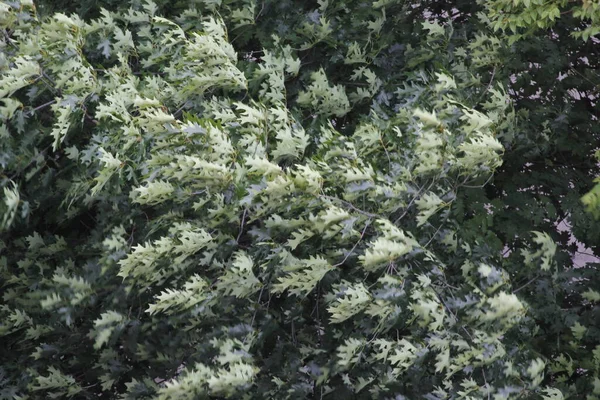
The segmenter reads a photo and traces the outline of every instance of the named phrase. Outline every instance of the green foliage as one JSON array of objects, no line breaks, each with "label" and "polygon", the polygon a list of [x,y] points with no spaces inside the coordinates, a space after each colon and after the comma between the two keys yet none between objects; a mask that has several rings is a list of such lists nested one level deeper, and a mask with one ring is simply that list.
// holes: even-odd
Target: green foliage
[{"label": "green foliage", "polygon": [[565,14],[570,14],[572,18],[581,20],[583,26],[570,32],[573,37],[586,40],[600,33],[600,5],[590,0],[584,0],[580,2],[570,2],[566,0],[554,0],[550,1],[536,0],[496,0],[487,2],[482,2],[485,6],[494,29],[508,30],[517,35],[510,37],[510,41],[517,40],[538,30],[552,28],[558,19]]},{"label": "green foliage", "polygon": [[[456,2],[457,19],[436,2],[381,1],[272,1],[116,2],[38,5],[25,1],[0,3],[2,36],[0,44],[0,181],[3,197],[0,207],[0,319],[0,398],[152,398],[165,399],[228,398],[546,398],[600,398],[599,277],[594,266],[572,269],[568,241],[556,234],[553,223],[569,215],[578,224],[573,232],[588,245],[595,228],[584,214],[578,196],[591,189],[589,144],[570,150],[587,164],[565,172],[553,164],[568,142],[561,118],[587,118],[576,103],[545,110],[551,100],[526,98],[522,75],[533,74],[524,37],[544,29],[569,27],[561,17],[563,8],[592,25],[574,34],[573,41],[595,34],[595,5],[528,1]],[[583,125],[569,121],[584,137],[595,137],[594,124]],[[585,195],[584,204],[594,212],[598,196]],[[557,179],[563,185],[550,194],[543,187]],[[521,172],[529,164],[538,169],[529,176]],[[516,58],[517,73],[506,65]],[[490,29],[513,31],[495,36]]]}]

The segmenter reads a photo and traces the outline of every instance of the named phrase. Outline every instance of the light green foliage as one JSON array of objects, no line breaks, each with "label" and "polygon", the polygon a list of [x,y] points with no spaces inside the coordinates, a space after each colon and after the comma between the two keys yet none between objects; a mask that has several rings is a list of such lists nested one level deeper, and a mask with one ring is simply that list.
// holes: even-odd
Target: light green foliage
[{"label": "light green foliage", "polygon": [[[588,212],[590,212],[596,219],[600,219],[600,184],[596,184],[592,189],[581,198],[582,203],[584,204]],[[598,178],[594,181],[598,182],[599,180]]]},{"label": "light green foliage", "polygon": [[260,281],[254,276],[253,269],[253,261],[246,254],[238,253],[233,260],[231,265],[220,279],[219,286],[226,295],[233,295],[237,297],[246,297],[257,291],[260,286]]},{"label": "light green foliage", "polygon": [[29,85],[30,83],[30,79],[39,76],[40,72],[38,64],[32,60],[30,56],[20,56],[15,58],[13,66],[3,73],[3,75],[0,81],[0,97],[3,99],[11,95],[18,90]]},{"label": "light green foliage", "polygon": [[124,317],[117,312],[113,311],[109,311],[101,314],[100,318],[94,321],[94,331],[89,334],[95,339],[94,348],[100,348],[108,342],[113,332],[123,321]]},{"label": "light green foliage", "polygon": [[369,293],[362,283],[346,287],[347,283],[343,281],[340,285],[339,292],[335,294],[338,297],[328,309],[328,310],[331,315],[331,323],[339,323],[344,321],[362,311],[367,306],[371,299]]},{"label": "light green foliage", "polygon": [[36,382],[32,387],[32,391],[42,391],[46,392],[49,398],[60,398],[62,397],[71,398],[77,395],[83,389],[77,385],[77,384],[72,376],[64,375],[58,370],[52,367],[48,367],[48,376],[41,375],[37,377]]},{"label": "light green foliage", "polygon": [[418,224],[419,226],[422,225],[434,214],[443,206],[443,201],[434,193],[426,193],[419,199],[414,202],[419,210],[419,214],[417,218]]},{"label": "light green foliage", "polygon": [[550,28],[565,14],[570,14],[575,18],[580,19],[585,28],[574,30],[570,33],[575,37],[585,40],[600,33],[600,7],[595,1],[585,0],[578,2],[570,2],[566,0],[554,0],[550,1],[536,0],[495,0],[488,2],[484,2],[494,29],[509,30],[514,34],[510,41],[517,40],[540,29]]},{"label": "light green foliage", "polygon": [[13,181],[11,189],[9,186],[3,187],[4,195],[4,204],[3,215],[0,227],[2,231],[10,227],[15,218],[19,205],[20,200],[20,196],[18,190],[16,186]]},{"label": "light green foliage", "polygon": [[202,301],[206,298],[204,291],[207,285],[205,281],[197,275],[194,275],[189,281],[185,283],[183,290],[168,289],[156,296],[156,303],[150,304],[146,312],[152,315],[158,313],[181,312],[193,307]]},{"label": "light green foliage", "polygon": [[541,263],[540,268],[543,270],[549,270],[557,248],[556,245],[548,235],[544,233],[534,231],[533,234],[534,235],[533,242],[540,246],[537,251],[531,251],[523,248],[522,253],[525,259],[526,264],[531,265],[535,259],[540,259]]},{"label": "light green foliage", "polygon": [[299,104],[308,107],[322,115],[327,116],[334,115],[338,117],[343,116],[350,111],[350,105],[343,86],[337,85],[331,87],[323,70],[315,71],[311,76],[312,82],[305,92],[300,93],[297,100]]},{"label": "light green foliage", "polygon": [[328,264],[326,260],[320,257],[307,260],[297,260],[290,253],[286,258],[286,265],[289,261],[291,266],[285,266],[283,271],[291,271],[280,278],[278,283],[273,286],[273,291],[277,293],[287,291],[291,294],[298,296],[305,296],[309,294],[326,274],[334,268]]}]

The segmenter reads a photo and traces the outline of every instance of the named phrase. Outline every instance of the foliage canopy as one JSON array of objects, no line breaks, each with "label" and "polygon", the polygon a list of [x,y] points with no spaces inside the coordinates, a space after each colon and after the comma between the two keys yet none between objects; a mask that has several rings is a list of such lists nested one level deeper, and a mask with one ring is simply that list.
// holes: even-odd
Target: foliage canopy
[{"label": "foliage canopy", "polygon": [[598,225],[583,208],[598,214],[600,199],[592,181],[598,124],[594,122],[594,42],[600,10],[591,2],[573,5],[565,1],[414,2],[393,0],[299,1],[82,2],[76,10],[60,2],[37,5],[23,0],[0,3],[0,163],[1,167],[0,240],[0,399],[52,398],[195,399],[200,398],[531,399],[600,398],[600,281],[595,264],[573,266],[573,238],[554,227],[560,221],[571,221],[573,237],[593,251],[598,247]]}]

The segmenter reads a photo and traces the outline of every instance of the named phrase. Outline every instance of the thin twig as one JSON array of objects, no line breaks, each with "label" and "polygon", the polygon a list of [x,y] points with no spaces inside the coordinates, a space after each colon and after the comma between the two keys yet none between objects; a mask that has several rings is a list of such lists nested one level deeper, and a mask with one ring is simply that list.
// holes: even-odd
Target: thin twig
[{"label": "thin twig", "polygon": [[52,83],[53,86],[57,86],[56,85],[53,79],[47,74],[46,73],[45,71],[42,71],[42,76],[46,79],[51,83]]},{"label": "thin twig", "polygon": [[37,78],[44,82],[51,92],[52,91],[56,96],[60,97],[63,95],[62,94],[61,90],[56,88],[56,85],[54,81],[44,72]]},{"label": "thin twig", "polygon": [[478,104],[489,90],[494,80],[496,72],[496,66],[494,66],[489,83],[488,84],[485,89],[477,100],[475,104]]},{"label": "thin twig", "polygon": [[250,323],[250,327],[252,327],[254,323],[258,310],[260,307],[260,303],[265,286],[266,285],[262,285],[259,295],[257,303],[257,305],[253,314],[253,316]]},{"label": "thin twig", "polygon": [[9,35],[6,30],[2,29],[4,30],[2,30],[6,39],[7,44],[8,43],[16,49],[18,50],[19,49],[17,45],[14,43],[12,41]]},{"label": "thin twig", "polygon": [[386,147],[382,137],[380,136],[379,138],[383,148],[387,157],[388,163],[388,170],[391,171],[391,159],[388,151]]},{"label": "thin twig", "polygon": [[466,185],[462,184],[457,187],[474,188],[482,188],[486,186],[492,178],[494,175],[495,174],[491,174],[485,182],[481,185],[471,186],[473,185]]},{"label": "thin twig", "polygon": [[[422,193],[425,186],[424,186],[420,188],[419,189],[413,198],[406,207],[403,213],[395,220],[393,224],[395,225],[409,212],[410,208],[414,202],[418,199],[420,194]],[[429,190],[435,181],[435,178],[430,184],[425,191]]]},{"label": "thin twig", "polygon": [[513,294],[518,292],[530,284],[534,281],[539,278],[539,275],[537,275],[531,279],[527,282],[518,288],[513,291]]},{"label": "thin twig", "polygon": [[[439,292],[432,287],[432,289],[435,294],[446,310],[452,317],[454,317],[455,322],[458,322],[458,318],[457,316],[450,308],[443,299]],[[468,331],[461,325],[461,326],[465,331],[471,340],[472,340],[472,338]]]},{"label": "thin twig", "polygon": [[394,225],[395,225],[403,218],[405,217],[408,212],[410,208],[414,202],[418,197],[419,192],[417,194],[409,203],[406,207],[403,213],[394,221]]},{"label": "thin twig", "polygon": [[600,259],[597,255],[591,253],[578,251],[574,251],[578,254],[580,254],[596,258],[596,259]]},{"label": "thin twig", "polygon": [[128,240],[130,248],[132,244],[133,243],[135,230],[135,225],[133,225],[129,240]]},{"label": "thin twig", "polygon": [[30,113],[34,114],[33,113],[53,104],[57,102],[56,101],[55,99],[34,108],[30,111]]},{"label": "thin twig", "polygon": [[482,365],[482,374],[486,388],[487,394],[487,399],[490,400],[490,390],[489,385],[487,381],[485,371],[485,369]]},{"label": "thin twig", "polygon": [[255,23],[256,22],[263,12],[265,7],[265,1],[263,0],[261,5],[261,9],[260,10],[254,19]]},{"label": "thin twig", "polygon": [[569,70],[574,72],[594,86],[599,88],[600,84],[595,83],[587,77],[575,69],[573,68],[569,68],[571,69]]},{"label": "thin twig", "polygon": [[179,113],[182,111],[187,104],[187,102],[185,102],[180,106],[182,107],[180,107],[172,114],[174,118],[177,118]]},{"label": "thin twig", "polygon": [[342,261],[332,266],[335,268],[338,267],[342,265],[346,262],[349,257],[354,251],[358,245],[362,240],[364,237],[366,231],[372,220],[368,220],[365,225],[361,233],[361,236],[351,249],[346,255]]},{"label": "thin twig", "polygon": [[431,243],[442,227],[446,221],[444,221],[444,223],[441,223],[436,230],[429,240],[423,247],[423,248],[427,248],[427,246]]},{"label": "thin twig", "polygon": [[240,229],[238,235],[236,239],[236,243],[239,243],[240,239],[242,235],[246,217],[247,213],[247,208],[245,208],[243,213],[242,218],[240,225]]},{"label": "thin twig", "polygon": [[99,123],[99,121],[90,116],[87,112],[85,108],[84,109],[84,114],[85,118],[86,118],[90,121],[96,125],[100,124]]}]

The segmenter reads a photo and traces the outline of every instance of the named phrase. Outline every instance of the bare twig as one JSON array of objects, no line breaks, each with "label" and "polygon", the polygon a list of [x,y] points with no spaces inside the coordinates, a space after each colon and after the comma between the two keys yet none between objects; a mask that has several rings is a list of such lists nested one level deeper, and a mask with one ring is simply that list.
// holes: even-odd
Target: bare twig
[{"label": "bare twig", "polygon": [[518,288],[514,290],[513,289],[513,294],[518,292],[533,282],[540,277],[537,275],[531,279],[527,282]]},{"label": "bare twig", "polygon": [[597,255],[591,253],[579,251],[576,251],[577,254],[580,254],[592,257],[598,259],[600,259]]},{"label": "bare twig", "polygon": [[185,102],[172,114],[174,118],[177,118],[179,113],[183,110],[187,103],[188,102]]},{"label": "bare twig", "polygon": [[84,114],[85,118],[86,118],[94,124],[97,125],[99,124],[99,121],[93,118],[88,114],[86,109],[84,109]]},{"label": "bare twig", "polygon": [[2,29],[2,33],[3,32],[6,39],[6,42],[12,46],[16,49],[18,50],[18,46],[14,43],[13,42],[10,37],[6,30]]},{"label": "bare twig", "polygon": [[130,248],[132,244],[133,243],[135,230],[135,225],[133,225],[131,233],[129,238],[128,240]]},{"label": "bare twig", "polygon": [[388,170],[391,171],[391,159],[388,151],[386,147],[382,137],[380,135],[379,139],[384,150],[388,161]]},{"label": "bare twig", "polygon": [[494,80],[496,72],[496,66],[494,66],[489,83],[488,84],[485,89],[477,100],[475,104],[478,104],[489,90]]},{"label": "bare twig", "polygon": [[33,113],[42,109],[55,103],[56,103],[56,101],[55,99],[34,108],[30,111],[30,113],[34,114]]},{"label": "bare twig", "polygon": [[427,248],[428,246],[433,240],[440,230],[442,226],[443,226],[445,222],[445,220],[443,224],[442,222],[438,227],[434,233],[428,241],[423,247],[423,248]]},{"label": "bare twig", "polygon": [[265,1],[263,0],[262,2],[260,11],[258,12],[254,20],[256,22],[263,12],[265,7]]},{"label": "bare twig", "polygon": [[265,286],[266,285],[262,285],[257,302],[257,305],[254,312],[250,323],[250,327],[252,327],[254,323],[258,310],[260,307],[260,303]]},{"label": "bare twig", "polygon": [[474,188],[482,188],[486,186],[492,178],[494,175],[495,174],[491,174],[485,182],[481,185],[477,185],[475,186],[462,184],[457,187]]},{"label": "bare twig", "polygon": [[242,235],[246,217],[247,213],[247,209],[244,209],[243,216],[242,214],[242,219],[240,225],[240,229],[238,235],[236,239],[236,241],[238,244]]},{"label": "bare twig", "polygon": [[425,185],[419,189],[413,198],[406,207],[404,211],[393,223],[395,225],[409,212],[410,208],[415,201],[419,198],[420,194],[430,189],[435,181],[435,179],[434,178],[428,187],[424,191]]},{"label": "bare twig", "polygon": [[351,249],[346,255],[342,261],[332,266],[335,267],[333,268],[343,265],[354,251],[358,245],[362,240],[364,237],[366,231],[372,220],[368,220],[365,225],[361,233],[361,236]]},{"label": "bare twig", "polygon": [[487,394],[487,399],[490,400],[490,388],[486,378],[485,369],[482,365],[482,374],[486,388]]}]

